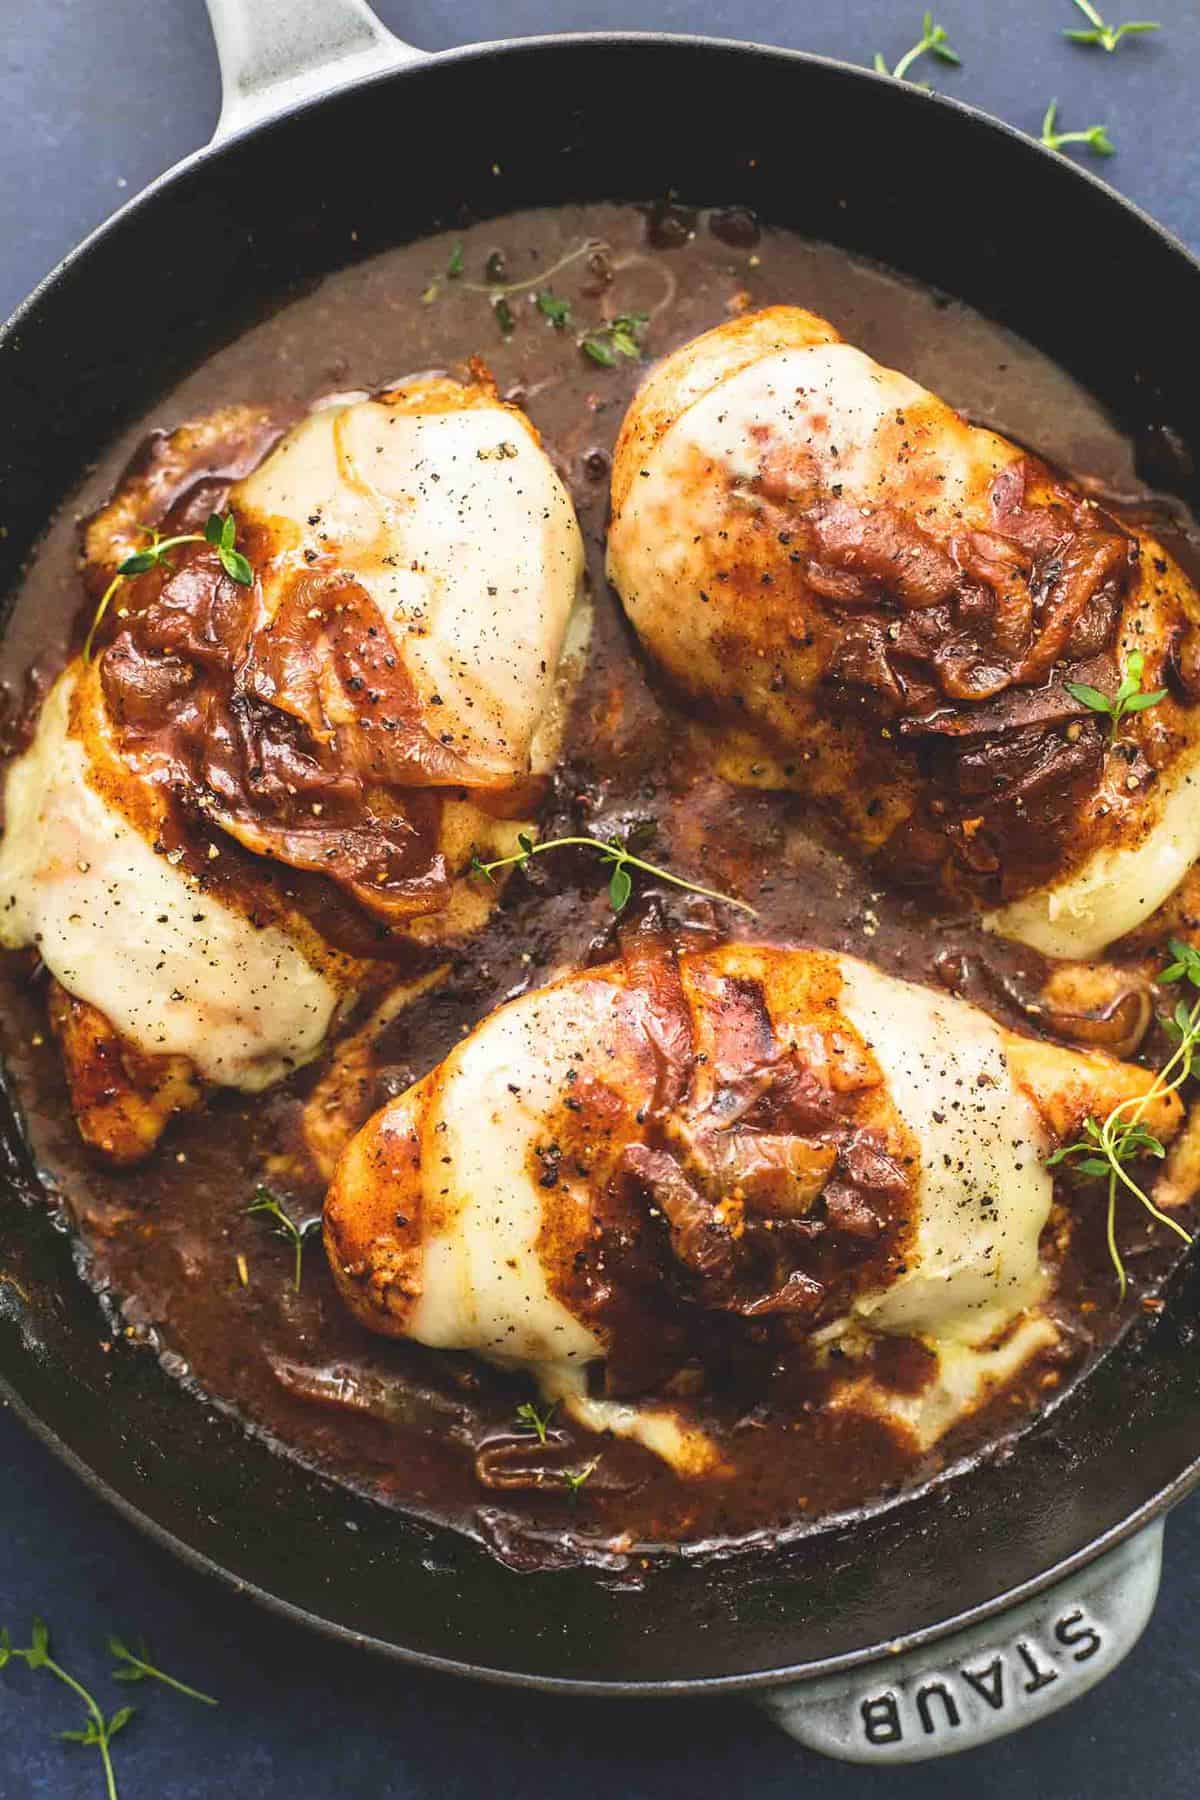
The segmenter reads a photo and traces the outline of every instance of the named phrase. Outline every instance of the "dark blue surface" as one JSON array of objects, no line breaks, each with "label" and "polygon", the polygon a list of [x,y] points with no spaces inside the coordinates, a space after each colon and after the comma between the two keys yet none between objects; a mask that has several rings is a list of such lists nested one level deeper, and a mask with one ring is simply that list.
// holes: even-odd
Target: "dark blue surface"
[{"label": "dark blue surface", "polygon": [[[123,1800],[193,1800],[227,1794],[266,1800],[424,1800],[435,1795],[549,1800],[578,1793],[702,1800],[730,1795],[946,1800],[970,1792],[981,1800],[1035,1793],[1050,1800],[1123,1800],[1146,1789],[1162,1800],[1200,1793],[1200,1499],[1183,1505],[1169,1522],[1163,1599],[1144,1641],[1118,1674],[1067,1712],[1004,1744],[922,1769],[876,1775],[821,1762],[781,1739],[742,1702],[572,1702],[462,1685],[375,1663],[280,1624],[178,1566],[103,1508],[10,1419],[0,1414],[1,1619],[23,1643],[32,1611],[49,1619],[61,1657],[113,1706],[134,1699],[143,1710],[114,1745]],[[218,105],[216,68],[202,0],[6,0],[0,49],[0,305],[3,313],[83,234],[164,167],[207,139]],[[1200,78],[1200,22],[1193,0],[1143,0],[1167,30],[1108,54],[1070,48],[1056,33],[1074,20],[1069,0],[941,0],[936,13],[965,62],[960,72],[931,65],[935,84],[1035,132],[1048,98],[1059,95],[1063,128],[1107,122],[1119,155],[1095,168],[1192,244],[1200,247],[1200,153],[1193,96]],[[490,37],[572,28],[661,28],[746,36],[866,62],[877,47],[894,60],[913,41],[920,0],[652,0],[651,4],[537,0],[379,0],[378,10],[392,28],[428,49]],[[75,1702],[46,1678],[17,1669],[0,1676],[0,1800],[33,1795],[89,1800],[103,1792],[96,1753],[59,1744],[56,1732],[77,1723]],[[222,1697],[216,1713],[152,1687],[120,1689],[107,1682],[104,1637],[112,1630],[144,1635],[169,1669]],[[1071,272],[1050,267],[1031,278],[1066,282]]]}]

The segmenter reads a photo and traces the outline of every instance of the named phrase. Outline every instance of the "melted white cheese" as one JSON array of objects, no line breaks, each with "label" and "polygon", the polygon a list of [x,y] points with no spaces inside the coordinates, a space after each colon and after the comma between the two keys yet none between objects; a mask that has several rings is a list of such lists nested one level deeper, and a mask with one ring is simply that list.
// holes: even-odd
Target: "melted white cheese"
[{"label": "melted white cheese", "polygon": [[585,1369],[576,1364],[547,1364],[537,1369],[538,1384],[545,1398],[562,1404],[586,1429],[602,1434],[606,1432],[641,1443],[686,1477],[711,1476],[728,1472],[711,1437],[668,1406],[597,1399],[587,1394]]},{"label": "melted white cheese", "polygon": [[953,1341],[935,1341],[929,1345],[936,1359],[936,1372],[917,1394],[901,1394],[865,1373],[835,1386],[829,1404],[832,1410],[869,1413],[899,1427],[918,1449],[928,1449],[958,1420],[984,1403],[991,1394],[1017,1376],[1032,1356],[1056,1343],[1059,1333],[1053,1321],[1036,1311],[1018,1319],[1011,1330],[996,1344],[975,1346]]},{"label": "melted white cheese", "polygon": [[1064,959],[1087,960],[1101,955],[1106,947],[1143,923],[1169,897],[1200,855],[1200,758],[1193,754],[1166,769],[1147,805],[1156,807],[1155,815],[1140,844],[1098,850],[1076,874],[1035,891],[984,917],[986,928],[1025,943],[1047,955]]},{"label": "melted white cheese", "polygon": [[1052,1179],[1044,1164],[1049,1144],[1035,1105],[1011,1078],[1000,1030],[982,1012],[962,1001],[890,978],[865,964],[844,957],[842,1006],[878,1060],[894,1103],[919,1145],[916,1236],[904,1272],[886,1290],[860,1297],[856,1309],[875,1327],[979,1343],[1042,1296],[1046,1282],[1039,1264],[1038,1242],[1052,1202]]},{"label": "melted white cheese", "polygon": [[230,497],[236,513],[267,525],[273,552],[262,577],[266,604],[291,575],[333,567],[352,575],[372,595],[403,656],[423,705],[432,708],[450,746],[468,761],[474,782],[499,783],[527,773],[535,730],[550,703],[567,625],[583,575],[582,539],[569,498],[527,420],[500,404],[453,404],[412,412],[383,399],[322,408],[296,427]]},{"label": "melted white cheese", "polygon": [[[600,1340],[552,1294],[538,1248],[547,1194],[535,1179],[536,1145],[545,1142],[545,1120],[560,1102],[576,1048],[602,1034],[619,992],[608,983],[582,980],[521,998],[488,1018],[440,1067],[437,1094],[423,1125],[422,1142],[426,1192],[435,1198],[442,1222],[423,1242],[422,1292],[408,1324],[408,1334],[429,1345],[471,1350],[499,1361],[529,1364],[587,1362],[604,1354]],[[562,1188],[554,1190],[556,1208],[567,1200]]]},{"label": "melted white cheese", "polygon": [[[426,1193],[433,1192],[444,1221],[424,1242],[420,1294],[406,1332],[425,1344],[473,1351],[494,1361],[528,1367],[546,1398],[559,1402],[587,1428],[639,1441],[685,1474],[716,1473],[721,1460],[708,1437],[667,1407],[595,1400],[587,1395],[584,1368],[604,1354],[604,1344],[552,1293],[538,1248],[549,1196],[535,1179],[536,1147],[546,1141],[545,1120],[560,1102],[568,1077],[577,1070],[580,1045],[601,1046],[620,992],[609,983],[580,980],[517,1000],[493,1016],[446,1060],[438,1096],[422,1127]],[[552,1192],[555,1212],[578,1205],[581,1235],[590,1215],[586,1193],[575,1202],[561,1184]]]},{"label": "melted white cheese", "polygon": [[74,674],[66,672],[44,702],[33,744],[13,764],[6,781],[4,837],[0,843],[0,943],[9,948],[35,945],[47,967],[69,993],[95,1007],[146,1053],[186,1055],[208,1081],[257,1092],[311,1058],[320,1047],[338,1000],[338,992],[278,927],[256,928],[244,915],[218,902],[150,844],[90,786],[84,746],[68,730]]}]

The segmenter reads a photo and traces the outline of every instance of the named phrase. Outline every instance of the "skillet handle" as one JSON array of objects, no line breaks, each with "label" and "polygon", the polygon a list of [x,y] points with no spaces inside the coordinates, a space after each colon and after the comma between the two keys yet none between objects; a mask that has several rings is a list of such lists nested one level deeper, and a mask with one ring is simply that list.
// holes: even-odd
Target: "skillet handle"
[{"label": "skillet handle", "polygon": [[207,0],[221,72],[222,108],[212,142],[218,142],[296,104],[375,73],[395,69],[424,59],[427,54],[398,38],[380,22],[365,0]]},{"label": "skillet handle", "polygon": [[1042,1594],[952,1636],[840,1674],[768,1690],[757,1699],[769,1716],[800,1744],[842,1760],[876,1765],[918,1762],[972,1748],[1014,1732],[1071,1702],[1106,1676],[1136,1643],[1151,1615],[1160,1583],[1163,1526],[1162,1519]]}]

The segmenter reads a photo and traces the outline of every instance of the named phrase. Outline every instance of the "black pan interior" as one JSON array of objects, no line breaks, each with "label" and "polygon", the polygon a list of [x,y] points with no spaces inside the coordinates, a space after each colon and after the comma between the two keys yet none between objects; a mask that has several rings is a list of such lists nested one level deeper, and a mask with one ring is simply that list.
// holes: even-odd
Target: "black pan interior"
[{"label": "black pan interior", "polygon": [[[448,57],[303,110],[187,167],[134,205],[46,285],[0,340],[0,417],[4,418],[0,592],[10,593],[44,524],[111,437],[216,345],[330,269],[466,218],[579,199],[646,199],[673,191],[695,203],[749,205],[767,220],[870,256],[956,295],[1036,342],[1096,394],[1140,444],[1149,479],[1199,500],[1200,362],[1194,355],[1200,268],[1153,225],[1086,177],[1003,128],[898,84],[805,57],[678,39],[552,40]],[[276,1456],[231,1419],[203,1411],[144,1354],[113,1346],[95,1299],[73,1275],[70,1242],[49,1223],[11,1111],[0,1117],[0,1376],[25,1416],[89,1478],[188,1555],[318,1622],[409,1657],[442,1660],[501,1678],[647,1688],[809,1671],[958,1619],[1061,1567],[1183,1490],[1200,1455],[1200,1270],[1184,1269],[1162,1316],[1137,1328],[1079,1392],[1022,1440],[1016,1451],[895,1509],[803,1541],[784,1555],[647,1569],[641,1589],[615,1588],[585,1570],[516,1576],[461,1539],[372,1508]]]}]

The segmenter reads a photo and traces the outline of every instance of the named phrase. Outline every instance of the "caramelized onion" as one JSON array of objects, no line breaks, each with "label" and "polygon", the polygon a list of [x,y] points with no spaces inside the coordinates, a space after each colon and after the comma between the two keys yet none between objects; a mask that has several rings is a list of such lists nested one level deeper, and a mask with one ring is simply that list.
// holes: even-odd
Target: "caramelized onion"
[{"label": "caramelized onion", "polygon": [[325,1367],[305,1366],[268,1351],[266,1359],[277,1382],[292,1396],[321,1405],[367,1416],[389,1425],[433,1431],[463,1437],[467,1435],[469,1415],[467,1407],[406,1376],[389,1379],[351,1365],[335,1364]]},{"label": "caramelized onion", "polygon": [[391,924],[441,908],[449,897],[449,876],[437,847],[441,789],[469,781],[474,773],[456,751],[427,731],[415,689],[373,599],[348,577],[307,576],[294,582],[274,618],[262,619],[258,595],[228,580],[210,546],[200,544],[174,571],[153,570],[131,583],[126,621],[102,656],[101,674],[107,706],[120,728],[122,751],[167,786],[176,802],[220,826],[251,852],[330,879],[369,913]]},{"label": "caramelized onion", "polygon": [[1104,1050],[1123,1061],[1135,1055],[1153,1018],[1153,985],[1137,970],[1110,964],[1058,963],[1045,976],[1011,971],[978,954],[942,953],[935,962],[936,975],[953,991],[964,994],[974,988],[1003,1001],[1038,1030],[1071,1043]]}]

